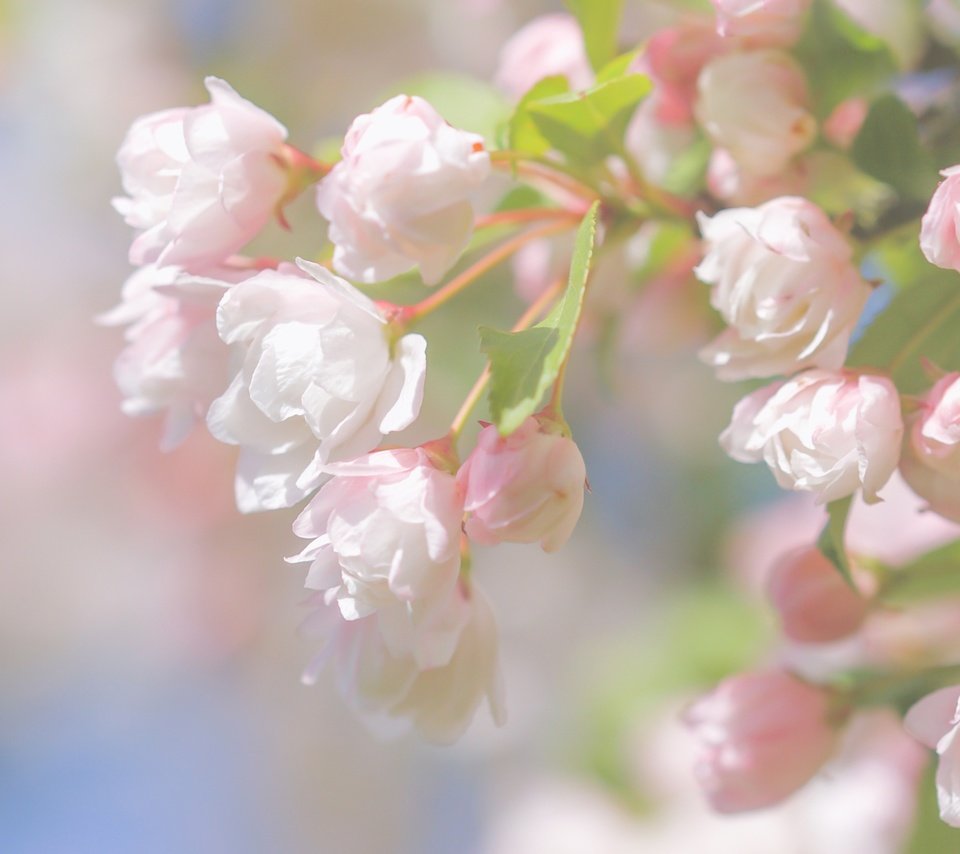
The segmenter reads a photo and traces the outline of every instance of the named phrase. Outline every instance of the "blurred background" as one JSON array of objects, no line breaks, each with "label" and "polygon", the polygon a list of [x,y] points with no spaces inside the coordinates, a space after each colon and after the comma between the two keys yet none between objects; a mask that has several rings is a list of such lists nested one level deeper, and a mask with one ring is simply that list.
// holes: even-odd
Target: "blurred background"
[{"label": "blurred background", "polygon": [[[510,721],[497,731],[482,710],[466,739],[451,749],[430,749],[411,738],[381,743],[344,707],[328,677],[310,690],[298,682],[311,651],[295,634],[303,612],[302,570],[281,560],[300,549],[289,529],[294,512],[240,518],[232,499],[233,451],[198,431],[177,453],[159,453],[160,421],[125,419],[110,375],[122,334],[94,325],[93,317],[116,303],[125,276],[129,231],[109,205],[120,189],[113,156],[131,120],[146,111],[205,102],[202,77],[216,73],[288,126],[292,143],[306,149],[342,135],[351,120],[418,75],[437,69],[492,80],[500,46],[520,24],[560,3],[509,0],[0,0],[0,475],[0,852],[80,852],[326,852],[338,854],[602,854],[610,852],[876,852],[900,850],[914,817],[913,780],[925,759],[881,713],[856,736],[883,743],[778,810],[734,820],[713,816],[700,799],[690,772],[692,744],[675,719],[683,704],[719,677],[769,656],[775,632],[757,582],[777,550],[809,541],[821,521],[802,501],[750,515],[774,490],[766,474],[729,463],[715,445],[737,391],[717,384],[693,354],[708,332],[696,284],[655,289],[630,313],[611,353],[601,329],[588,330],[574,369],[571,420],[587,461],[592,489],[580,529],[562,553],[548,558],[535,546],[479,551],[474,569],[498,613]],[[443,428],[479,365],[472,346],[432,367],[424,439]],[[504,298],[464,297],[442,331],[453,349],[478,322],[509,323],[510,282],[505,270],[482,287]],[[275,228],[264,239],[278,255],[309,254],[320,238],[318,221],[302,198],[289,235]],[[675,13],[669,3],[628,3],[627,37],[638,40]],[[937,528],[930,541],[957,535]]]}]

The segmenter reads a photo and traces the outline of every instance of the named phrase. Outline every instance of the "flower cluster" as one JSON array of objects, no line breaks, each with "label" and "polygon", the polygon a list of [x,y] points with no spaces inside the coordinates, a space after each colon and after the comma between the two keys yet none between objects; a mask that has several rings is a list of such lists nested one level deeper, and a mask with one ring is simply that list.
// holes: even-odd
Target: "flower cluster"
[{"label": "flower cluster", "polygon": [[[719,444],[737,462],[766,464],[778,485],[823,506],[823,533],[782,552],[764,585],[789,650],[865,636],[912,574],[850,547],[844,528],[852,506],[876,505],[904,481],[931,512],[960,523],[960,351],[952,343],[960,301],[948,292],[960,267],[960,165],[945,169],[938,189],[932,155],[906,169],[876,139],[898,138],[942,105],[922,86],[902,86],[872,101],[905,54],[890,50],[890,66],[861,86],[855,73],[827,91],[811,58],[822,39],[872,51],[869,68],[882,63],[876,36],[857,29],[856,16],[812,0],[713,0],[714,16],[680,16],[634,52],[605,56],[575,15],[549,15],[530,22],[504,46],[495,81],[507,98],[498,139],[451,126],[428,100],[400,94],[351,122],[335,162],[321,162],[288,143],[286,128],[216,78],[207,78],[210,104],[149,115],[134,122],[118,156],[125,194],[114,205],[136,232],[128,258],[137,267],[104,323],[127,326],[115,374],[128,414],[165,414],[163,448],[173,448],[200,421],[220,441],[237,447],[236,502],[243,513],[303,505],[292,528],[306,546],[288,562],[307,564],[308,613],[302,632],[320,647],[303,680],[312,683],[329,661],[345,699],[377,730],[412,729],[438,743],[457,740],[485,702],[497,724],[505,720],[496,625],[471,550],[503,543],[536,544],[553,553],[569,540],[585,505],[586,465],[561,408],[568,362],[583,340],[601,349],[645,310],[647,331],[670,327],[667,306],[709,300],[715,334],[699,340],[699,356],[721,382],[762,381],[737,403]],[[837,752],[860,705],[914,706],[906,725],[941,756],[939,784],[943,818],[960,827],[957,687],[940,690],[956,674],[918,665],[906,674],[799,667],[802,652],[755,672],[733,675],[684,715],[702,747],[696,774],[714,807],[727,813],[773,805],[807,783]],[[481,329],[486,366],[446,429],[417,445],[403,434],[420,420],[427,379],[428,342],[421,322],[511,256],[523,273],[526,308],[509,331]],[[300,258],[290,260],[242,255],[294,198],[310,190],[323,222]],[[489,383],[488,414],[463,460],[458,449]],[[380,298],[404,292],[398,277],[422,296],[407,305]],[[936,127],[902,143],[919,149],[939,136]],[[933,194],[921,221],[914,205]],[[920,568],[942,573],[943,560]]]},{"label": "flower cluster", "polygon": [[480,136],[449,126],[428,101],[400,95],[352,122],[336,165],[321,164],[286,143],[286,129],[215,77],[207,80],[211,104],[146,116],[133,124],[118,157],[126,195],[114,204],[138,233],[129,256],[139,267],[124,287],[122,304],[101,318],[105,324],[127,324],[127,345],[116,365],[117,378],[128,414],[166,413],[163,448],[176,446],[200,419],[216,439],[239,448],[235,482],[237,507],[244,513],[290,507],[316,493],[294,523],[294,533],[311,541],[291,562],[310,563],[305,586],[314,592],[303,631],[324,648],[304,678],[313,681],[320,662],[333,658],[341,687],[362,715],[378,726],[411,725],[432,741],[453,741],[462,734],[485,697],[498,724],[504,720],[495,623],[490,606],[467,568],[469,543],[536,542],[553,551],[568,539],[581,512],[586,478],[584,462],[557,411],[528,417],[519,430],[502,437],[494,425],[483,428],[476,449],[460,467],[454,447],[463,419],[446,438],[417,447],[376,450],[385,436],[401,432],[419,418],[426,375],[426,339],[409,328],[431,310],[429,299],[414,307],[379,303],[322,264],[299,259],[295,263],[237,255],[258,234],[289,200],[316,183],[318,212],[329,222],[333,269],[360,284],[383,281],[418,268],[425,284],[437,284],[467,249],[476,219],[473,196],[490,175],[490,157]]}]

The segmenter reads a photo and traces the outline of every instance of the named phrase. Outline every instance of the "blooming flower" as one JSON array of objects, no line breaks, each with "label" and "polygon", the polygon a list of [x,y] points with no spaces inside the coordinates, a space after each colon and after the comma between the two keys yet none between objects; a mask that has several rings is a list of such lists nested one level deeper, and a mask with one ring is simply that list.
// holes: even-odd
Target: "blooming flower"
[{"label": "blooming flower", "polygon": [[326,466],[324,472],[335,476],[324,485],[295,521],[293,531],[299,536],[313,540],[293,562],[312,562],[305,586],[317,590],[331,590],[345,620],[357,620],[386,608],[380,619],[381,632],[394,655],[407,651],[412,626],[426,630],[428,637],[424,649],[416,648],[414,656],[420,666],[438,666],[448,662],[461,625],[447,626],[446,640],[436,638],[435,615],[447,609],[460,569],[460,542],[463,499],[453,475],[437,467],[423,447],[379,451],[355,460]]},{"label": "blooming flower", "polygon": [[219,301],[230,286],[248,276],[251,272],[213,268],[208,276],[195,276],[175,267],[160,268],[148,264],[136,271],[124,285],[122,303],[98,319],[106,325],[128,325],[125,334],[127,344],[114,365],[115,380],[125,397],[121,407],[126,414],[137,416],[167,412],[161,449],[171,450],[182,442],[198,419],[203,419],[212,400],[223,391],[229,380],[229,351],[217,335],[216,314]]},{"label": "blooming flower", "polygon": [[439,621],[460,627],[445,663],[427,667],[411,652],[390,644],[382,630],[385,612],[347,621],[334,603],[334,590],[316,594],[311,603],[314,609],[301,628],[306,637],[322,642],[321,652],[306,669],[302,680],[312,685],[329,660],[333,660],[341,693],[372,726],[388,734],[411,726],[425,738],[436,743],[453,743],[465,732],[482,701],[486,699],[495,723],[501,725],[505,722],[496,628],[490,606],[475,584],[467,588],[462,583],[456,587]]},{"label": "blooming flower", "polygon": [[810,4],[810,0],[712,0],[717,16],[717,31],[726,38],[736,39],[739,43],[755,47],[788,47],[798,40],[802,30],[804,14]]},{"label": "blooming flower", "polygon": [[906,715],[904,723],[907,729],[917,740],[936,751],[939,757],[936,781],[940,814],[943,821],[954,827],[960,827],[960,741],[957,736],[960,725],[960,686],[951,686],[931,693],[913,705]]},{"label": "blooming flower", "polygon": [[698,80],[699,95],[695,110],[698,121],[717,146],[727,149],[741,167],[757,176],[768,176],[783,171],[794,156],[805,150],[816,138],[817,124],[809,110],[807,85],[803,71],[794,59],[784,52],[772,49],[725,54],[710,62],[703,70]]},{"label": "blooming flower", "polygon": [[824,643],[844,638],[858,630],[871,609],[869,600],[851,588],[822,553],[813,546],[790,551],[781,557],[771,570],[767,587],[769,599],[778,612],[784,633],[793,640],[803,643]]},{"label": "blooming flower", "polygon": [[739,674],[723,681],[709,694],[695,702],[685,713],[684,720],[700,738],[701,752],[694,771],[712,806],[720,812],[729,813],[765,807],[779,802],[807,783],[830,757],[836,747],[837,733],[831,719],[831,696],[827,690],[802,681],[784,670]]},{"label": "blooming flower", "polygon": [[928,502],[930,508],[949,519],[960,522],[960,373],[950,373],[941,378],[923,399],[920,410],[910,419],[908,437],[901,462],[901,471],[906,481],[917,494]]},{"label": "blooming flower", "polygon": [[781,488],[815,493],[817,503],[827,503],[850,495],[861,487],[866,501],[877,501],[877,492],[888,480],[898,465],[903,428],[898,391],[888,378],[811,369],[789,380],[762,388],[742,399],[735,408],[731,423],[721,435],[720,443],[730,456],[741,462],[766,461]]},{"label": "blooming flower", "polygon": [[960,164],[942,171],[945,180],[941,182],[934,194],[921,223],[920,246],[927,260],[938,267],[960,271]]},{"label": "blooming flower", "polygon": [[371,450],[384,435],[405,428],[417,417],[422,400],[426,343],[421,335],[405,335],[391,343],[389,325],[374,303],[321,266],[300,260],[301,273],[292,269],[266,270],[231,289],[220,304],[216,321],[221,339],[243,351],[242,365],[225,392],[212,403],[208,416],[208,428],[219,440],[241,446],[236,485],[238,505],[243,512],[290,506],[310,493],[321,481],[323,463],[357,456]]},{"label": "blooming flower", "polygon": [[113,202],[128,224],[141,231],[130,248],[130,261],[135,264],[181,265],[195,269],[222,261],[250,241],[270,219],[286,190],[287,176],[281,161],[287,130],[268,114],[239,96],[226,82],[210,76],[205,81],[212,103],[190,109],[173,109],[140,117],[130,128],[117,156],[126,195]]},{"label": "blooming flower", "polygon": [[434,284],[454,265],[470,239],[475,214],[469,197],[488,177],[491,161],[480,136],[450,127],[429,103],[420,98],[400,95],[353,121],[342,147],[342,159],[319,185],[317,199],[319,211],[330,223],[328,238],[335,244],[334,267],[345,276],[367,283],[386,280],[418,266],[425,283]]},{"label": "blooming flower", "polygon": [[852,246],[816,205],[800,197],[780,197],[755,208],[734,208],[721,211],[713,217],[698,216],[706,247],[705,257],[695,271],[701,280],[713,286],[711,302],[730,326],[700,353],[704,361],[716,367],[719,379],[730,380],[792,373],[806,367],[839,368],[844,362],[850,336],[871,290],[852,261]]},{"label": "blooming flower", "polygon": [[586,54],[581,28],[572,15],[560,13],[537,16],[515,33],[502,47],[495,79],[498,86],[514,99],[519,100],[532,86],[545,77],[556,75],[566,76],[573,90],[586,89],[593,81],[593,72]]},{"label": "blooming flower", "polygon": [[534,417],[528,417],[516,431],[507,437],[500,436],[495,425],[488,425],[480,432],[476,447],[458,473],[457,479],[465,494],[465,508],[468,514],[465,529],[469,537],[479,543],[490,545],[505,542],[529,543],[539,541],[545,551],[556,551],[568,540],[579,518],[583,505],[586,474],[583,458],[575,443],[566,436],[544,429]]}]

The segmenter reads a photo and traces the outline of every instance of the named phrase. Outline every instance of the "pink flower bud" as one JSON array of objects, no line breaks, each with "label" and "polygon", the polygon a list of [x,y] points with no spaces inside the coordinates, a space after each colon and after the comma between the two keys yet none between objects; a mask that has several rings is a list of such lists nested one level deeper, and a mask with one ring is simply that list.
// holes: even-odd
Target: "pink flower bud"
[{"label": "pink flower bud", "polygon": [[457,478],[465,492],[465,509],[468,514],[465,529],[469,537],[479,543],[489,545],[505,542],[529,543],[539,541],[546,552],[556,551],[568,540],[579,518],[584,501],[585,465],[577,445],[568,437],[545,430],[535,418],[529,416],[517,431],[502,438],[494,425],[486,426],[480,433],[476,447],[459,471]]},{"label": "pink flower bud", "polygon": [[849,149],[857,135],[869,111],[869,102],[863,98],[851,98],[840,103],[825,121],[823,127],[823,133],[833,144],[843,149]]},{"label": "pink flower bud", "polygon": [[759,389],[741,400],[735,407],[731,423],[721,435],[720,443],[730,456],[741,462],[766,461],[781,488],[813,492],[819,505],[845,497],[862,488],[866,502],[878,501],[877,494],[898,466],[903,428],[898,391],[891,381],[884,377],[810,369],[787,381]]},{"label": "pink flower bud", "polygon": [[342,158],[318,187],[317,202],[320,214],[330,221],[329,238],[335,245],[334,266],[342,275],[367,283],[383,281],[419,266],[424,281],[434,285],[453,266],[468,243],[473,230],[474,212],[469,197],[489,175],[490,159],[481,136],[452,128],[423,98],[398,95],[373,111],[355,118],[342,146]]},{"label": "pink flower bud", "polygon": [[945,178],[938,187],[922,220],[920,235],[920,246],[927,260],[938,267],[960,271],[960,164],[940,172]]},{"label": "pink flower bud", "polygon": [[904,722],[907,729],[917,740],[936,751],[939,757],[936,781],[941,820],[954,827],[960,827],[960,686],[952,686],[933,692],[916,703],[907,713]]},{"label": "pink flower bud", "polygon": [[857,631],[870,611],[869,601],[850,588],[833,565],[815,547],[806,547],[788,552],[774,565],[768,580],[768,594],[771,602],[779,613],[784,633],[793,640],[803,643],[822,643],[841,639]]},{"label": "pink flower bud", "polygon": [[593,81],[593,73],[585,51],[581,29],[575,18],[567,13],[545,14],[535,18],[515,33],[501,49],[496,79],[497,85],[515,100],[519,100],[532,86],[545,77],[556,75],[566,76],[572,90],[586,89]]},{"label": "pink flower bud", "polygon": [[908,484],[919,496],[927,501],[931,509],[949,519],[960,522],[960,373],[950,373],[940,379],[926,395],[919,411],[910,420],[909,433],[900,470]]},{"label": "pink flower bud", "polygon": [[712,0],[717,16],[717,31],[726,38],[736,39],[742,44],[754,47],[787,47],[797,41],[802,31],[805,13],[810,4],[810,0]]},{"label": "pink flower bud", "polygon": [[845,359],[849,338],[871,290],[852,261],[852,249],[848,241],[816,205],[800,197],[780,197],[756,208],[727,208],[711,218],[698,216],[706,247],[705,257],[695,271],[699,279],[713,286],[711,302],[730,327],[701,352],[701,357],[716,368],[719,379],[731,380],[791,373],[806,367],[840,368]]},{"label": "pink flower bud", "polygon": [[698,121],[716,145],[727,149],[740,166],[758,176],[770,176],[782,171],[794,156],[805,150],[816,139],[817,122],[809,110],[809,99],[804,71],[790,55],[773,48],[725,55],[713,60],[703,70],[698,81],[699,96],[695,110]]},{"label": "pink flower bud", "polygon": [[655,103],[655,114],[657,121],[665,125],[686,125],[693,121],[693,107],[697,92],[697,80],[704,66],[722,51],[722,42],[709,22],[694,19],[682,22],[676,26],[660,30],[649,39],[638,62],[639,70],[649,75],[656,86],[652,99]]},{"label": "pink flower bud", "polygon": [[114,206],[131,226],[142,231],[130,248],[130,263],[189,266],[193,269],[219,263],[248,243],[269,221],[286,190],[287,176],[280,160],[288,131],[274,118],[240,96],[226,82],[210,76],[205,81],[212,103],[191,109],[169,110],[144,116],[132,124],[117,156],[127,197],[114,199]]},{"label": "pink flower bud", "polygon": [[724,680],[710,693],[693,704],[683,717],[701,741],[701,752],[694,771],[712,806],[720,812],[730,813],[766,807],[779,802],[806,784],[830,757],[836,747],[837,731],[831,720],[831,694],[784,671],[771,671],[741,674]]}]

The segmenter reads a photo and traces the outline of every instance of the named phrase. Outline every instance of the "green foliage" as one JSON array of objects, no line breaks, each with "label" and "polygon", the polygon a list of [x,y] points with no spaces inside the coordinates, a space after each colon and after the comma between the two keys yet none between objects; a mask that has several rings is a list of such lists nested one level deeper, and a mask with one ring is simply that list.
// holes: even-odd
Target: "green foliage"
[{"label": "green foliage", "polygon": [[661,183],[662,188],[668,192],[682,196],[693,196],[703,188],[707,169],[713,148],[708,139],[701,135],[690,145],[676,155]]},{"label": "green foliage", "polygon": [[864,172],[893,187],[903,198],[927,200],[936,187],[938,179],[937,170],[930,154],[921,146],[916,118],[902,101],[891,93],[875,100],[853,144],[851,155],[854,162]]},{"label": "green foliage", "polygon": [[566,156],[573,164],[589,168],[598,165],[607,155],[620,153],[627,124],[640,103],[651,90],[652,85],[646,76],[638,74],[629,74],[597,85],[583,92],[568,92],[525,102],[524,110],[539,132],[552,148]]},{"label": "green foliage", "polygon": [[821,534],[817,544],[818,548],[824,555],[837,569],[848,584],[854,588],[850,566],[845,544],[845,529],[852,503],[852,496],[829,503],[827,507],[828,513],[828,521]]},{"label": "green foliage", "polygon": [[818,116],[824,118],[841,102],[853,96],[868,96],[876,91],[897,72],[895,60],[885,42],[864,30],[830,0],[814,0],[809,16],[807,29],[794,51],[807,73]]},{"label": "green foliage", "polygon": [[919,785],[916,817],[910,838],[904,850],[906,854],[946,854],[960,850],[960,832],[943,822],[939,815],[936,784],[936,762],[932,761],[921,778]]},{"label": "green foliage", "polygon": [[547,389],[555,382],[569,353],[578,323],[593,259],[599,214],[599,203],[595,203],[585,217],[577,233],[566,291],[547,317],[530,329],[511,333],[480,327],[481,349],[490,359],[491,377],[489,398],[492,417],[502,435],[508,435],[519,427],[526,417],[533,414]]},{"label": "green foliage", "polygon": [[595,69],[599,70],[609,62],[617,53],[618,34],[623,5],[623,0],[567,0],[567,4],[577,19],[583,32],[584,42],[588,58]]},{"label": "green foliage", "polygon": [[507,148],[537,157],[547,154],[551,147],[550,140],[540,132],[529,110],[530,105],[539,101],[569,93],[569,85],[567,80],[562,74],[542,79],[527,91],[518,104],[507,125]]},{"label": "green foliage", "polygon": [[853,349],[848,362],[851,366],[888,371],[902,394],[920,394],[932,384],[923,365],[925,359],[946,371],[960,371],[960,336],[957,331],[960,326],[960,277],[955,273],[928,266],[924,278],[897,293],[887,307],[874,321]]},{"label": "green foliage", "polygon": [[930,552],[907,565],[891,571],[891,575],[881,591],[883,603],[896,606],[909,604],[922,600],[933,600],[947,596],[956,596],[960,591],[960,539]]},{"label": "green foliage", "polygon": [[497,130],[509,116],[510,108],[502,94],[489,84],[467,75],[452,73],[431,72],[400,80],[386,92],[387,96],[403,94],[420,96],[429,102],[453,126],[479,134],[489,141],[496,139]]}]

